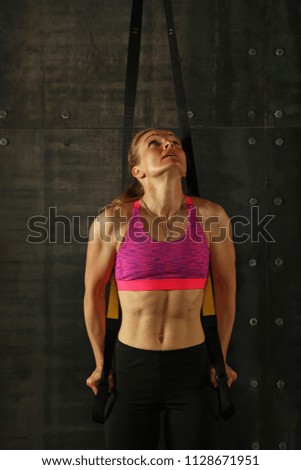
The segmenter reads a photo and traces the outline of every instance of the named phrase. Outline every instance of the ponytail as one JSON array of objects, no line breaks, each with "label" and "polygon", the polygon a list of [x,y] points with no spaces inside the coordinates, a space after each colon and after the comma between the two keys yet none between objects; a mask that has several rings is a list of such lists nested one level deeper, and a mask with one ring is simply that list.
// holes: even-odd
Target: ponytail
[{"label": "ponytail", "polygon": [[144,192],[143,186],[141,184],[138,180],[135,180],[134,182],[127,186],[123,193],[106,206],[108,208],[114,207],[118,205],[122,205],[130,203],[132,203],[136,200],[140,199],[143,196]]}]

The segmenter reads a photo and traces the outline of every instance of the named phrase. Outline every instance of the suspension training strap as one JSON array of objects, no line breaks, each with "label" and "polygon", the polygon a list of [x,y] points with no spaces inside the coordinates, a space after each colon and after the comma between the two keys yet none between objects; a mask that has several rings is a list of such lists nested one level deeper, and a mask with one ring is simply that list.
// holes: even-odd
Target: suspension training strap
[{"label": "suspension training strap", "polygon": [[127,155],[130,144],[134,118],[135,102],[138,77],[139,63],[141,36],[142,15],[143,9],[143,0],[133,0],[132,6],[129,39],[125,84],[124,107],[123,136],[122,180],[123,189],[127,184],[128,175],[127,166]]},{"label": "suspension training strap", "polygon": [[[187,111],[184,86],[178,49],[172,7],[171,0],[164,0],[165,13],[167,26],[168,37],[176,100],[181,137],[187,158],[187,185],[191,195],[199,196],[199,189],[194,158],[191,135]],[[232,416],[234,411],[230,395],[230,390],[227,384],[227,378],[223,356],[217,329],[217,323],[216,314],[212,315],[201,315],[202,323],[204,328],[210,359],[216,371],[216,377],[218,385],[220,414],[226,419]],[[211,282],[211,277],[210,275],[207,281]]]},{"label": "suspension training strap", "polygon": [[199,188],[194,159],[192,142],[189,121],[187,113],[186,101],[181,66],[178,50],[172,7],[170,0],[164,0],[165,13],[171,61],[177,109],[181,140],[187,157],[187,172],[186,179],[188,192],[191,195],[199,196]]},{"label": "suspension training strap", "polygon": [[[126,74],[124,102],[123,137],[122,158],[122,185],[121,192],[127,183],[128,174],[127,169],[127,155],[130,144],[133,125],[136,94],[138,76],[141,36],[142,15],[143,7],[143,0],[133,0],[132,4],[129,39]],[[106,329],[104,351],[104,363],[101,378],[98,385],[98,392],[94,400],[92,411],[92,420],[99,423],[104,423],[105,419],[105,406],[108,395],[108,376],[114,360],[114,350],[117,337],[121,322],[122,313],[117,291],[113,291],[113,286],[116,287],[116,283],[112,281],[113,272],[110,280],[107,284],[106,289],[106,302],[107,308]],[[113,315],[108,319],[109,312],[113,310]]]}]

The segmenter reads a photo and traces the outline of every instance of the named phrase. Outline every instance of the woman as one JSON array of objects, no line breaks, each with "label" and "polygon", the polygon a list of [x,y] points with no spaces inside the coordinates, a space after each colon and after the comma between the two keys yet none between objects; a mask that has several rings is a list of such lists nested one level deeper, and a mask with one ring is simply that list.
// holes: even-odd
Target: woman
[{"label": "woman", "polygon": [[[113,371],[110,376],[110,397],[107,403],[105,426],[106,448],[111,449],[156,449],[160,430],[160,411],[164,410],[164,433],[167,449],[201,449],[208,413],[208,406],[204,392],[209,374],[208,354],[200,314],[210,260],[219,333],[227,374],[229,387],[236,380],[237,374],[226,362],[227,352],[234,322],[236,281],[235,268],[235,254],[229,217],[220,205],[203,198],[184,196],[181,179],[186,175],[186,157],[179,138],[171,131],[158,129],[146,129],[135,135],[131,144],[128,157],[129,169],[136,180],[119,199],[114,200],[94,221],[90,230],[86,265],[84,309],[87,330],[95,356],[96,368],[86,382],[96,395],[102,368],[106,320],[105,287],[114,269],[122,312],[122,321],[115,347]],[[210,372],[211,383],[216,387],[215,372],[212,366]]]}]

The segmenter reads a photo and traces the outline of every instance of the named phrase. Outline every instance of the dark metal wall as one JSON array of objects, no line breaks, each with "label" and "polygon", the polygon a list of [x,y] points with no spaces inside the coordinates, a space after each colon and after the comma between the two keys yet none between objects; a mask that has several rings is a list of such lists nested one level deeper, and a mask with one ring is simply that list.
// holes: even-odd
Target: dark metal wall
[{"label": "dark metal wall", "polygon": [[[88,219],[122,190],[121,167],[123,97],[131,0],[3,0],[0,5],[2,40],[0,46],[1,81],[0,86],[1,240],[1,449],[103,449],[103,427],[90,421],[92,396],[84,383],[93,366],[93,357],[85,331],[82,308],[83,280]],[[245,232],[254,237],[236,245],[238,294],[236,322],[228,360],[238,372],[240,378],[232,390],[237,412],[229,422],[219,422],[218,431],[211,444],[213,448],[301,449],[300,407],[300,297],[297,280],[300,263],[300,209],[299,168],[301,108],[300,89],[301,68],[299,32],[301,6],[298,0],[174,0],[173,5],[196,159],[201,195],[221,204],[231,216],[251,218],[251,211],[259,210],[259,220],[268,214],[276,215],[267,227],[276,242],[267,243],[246,225]],[[140,71],[135,120],[135,128],[154,126],[178,129],[163,4],[160,0],[145,0]],[[48,238],[27,241],[31,231],[27,222],[36,215]],[[236,241],[240,240],[244,226],[237,225]]]}]

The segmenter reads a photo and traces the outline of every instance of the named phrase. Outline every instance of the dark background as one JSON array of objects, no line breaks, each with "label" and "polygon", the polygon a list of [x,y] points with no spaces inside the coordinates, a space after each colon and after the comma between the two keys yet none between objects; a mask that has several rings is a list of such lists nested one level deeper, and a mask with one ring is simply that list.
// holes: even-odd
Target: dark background
[{"label": "dark background", "polygon": [[[122,191],[122,135],[125,77],[131,0],[0,0],[0,42],[1,281],[1,449],[100,449],[104,447],[103,426],[91,422],[92,393],[84,383],[94,366],[92,351],[85,331],[82,302],[86,243],[74,235],[77,230],[85,238],[91,217]],[[194,114],[190,119],[201,196],[221,204],[230,216],[251,217],[251,206],[259,206],[259,220],[267,214],[275,215],[268,228],[276,242],[267,244],[263,239],[236,244],[237,264],[237,315],[228,361],[240,376],[232,391],[237,413],[228,423],[220,421],[213,449],[301,449],[300,406],[300,295],[299,291],[300,249],[300,176],[299,172],[301,109],[300,89],[301,65],[300,36],[301,6],[298,0],[172,0],[188,108]],[[151,126],[177,129],[178,125],[163,5],[161,0],[146,0],[144,8],[139,79],[134,128],[139,129]],[[29,219],[38,215],[46,224],[48,239],[28,243]],[[56,208],[56,215],[69,218],[64,224],[48,214],[51,207]],[[243,226],[238,225],[236,234],[242,234]],[[69,112],[70,118],[62,118],[62,112]]]}]

